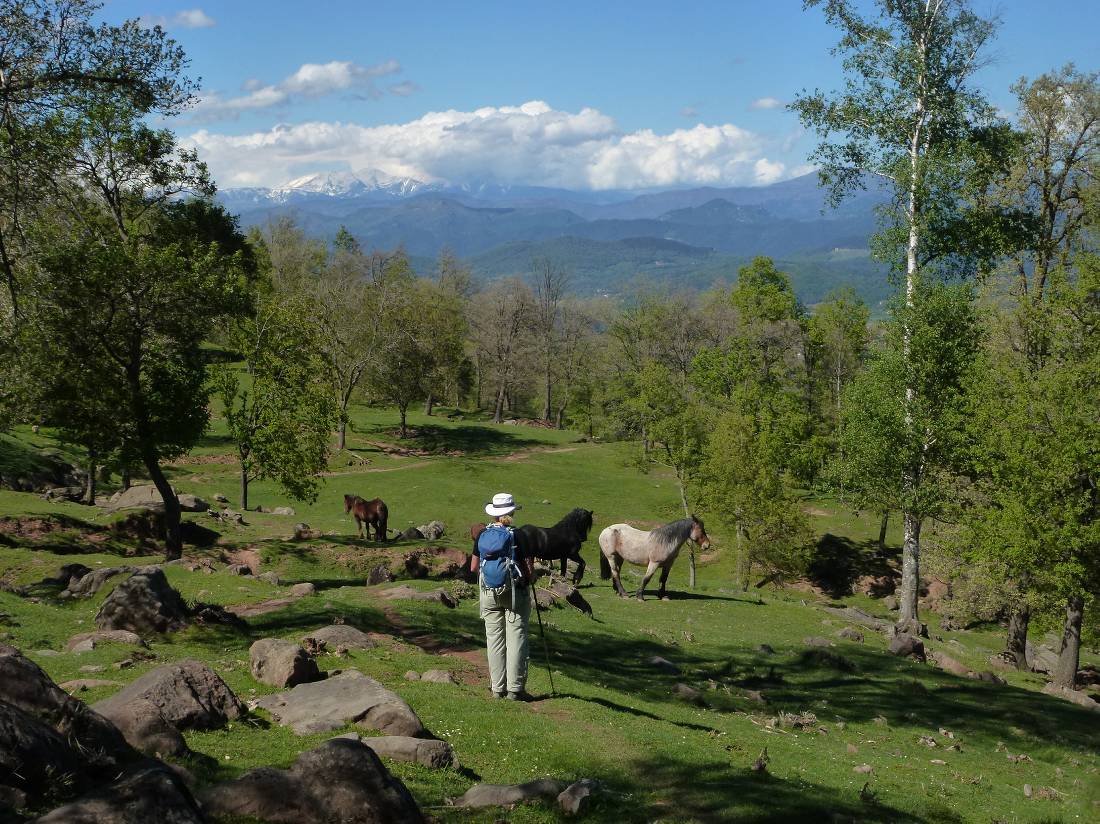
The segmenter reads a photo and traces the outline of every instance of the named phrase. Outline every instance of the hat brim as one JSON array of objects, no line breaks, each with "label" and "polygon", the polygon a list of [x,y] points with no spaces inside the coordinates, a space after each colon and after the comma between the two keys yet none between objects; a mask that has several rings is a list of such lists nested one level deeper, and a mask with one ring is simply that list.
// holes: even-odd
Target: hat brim
[{"label": "hat brim", "polygon": [[510,514],[523,507],[519,505],[515,505],[508,507],[495,507],[490,503],[485,506],[485,513],[491,516],[498,517]]}]

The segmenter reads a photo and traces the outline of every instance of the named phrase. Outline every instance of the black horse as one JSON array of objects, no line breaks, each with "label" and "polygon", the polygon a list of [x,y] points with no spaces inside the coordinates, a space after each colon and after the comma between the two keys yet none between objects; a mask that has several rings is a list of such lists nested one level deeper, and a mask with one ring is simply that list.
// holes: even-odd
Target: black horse
[{"label": "black horse", "polygon": [[580,554],[581,547],[593,525],[593,512],[582,508],[576,508],[563,517],[556,525],[547,528],[530,525],[522,525],[515,530],[525,550],[534,557],[544,560],[561,560],[561,572],[564,577],[567,570],[567,561],[571,559],[578,563],[573,582],[575,586],[580,583],[586,564]]}]

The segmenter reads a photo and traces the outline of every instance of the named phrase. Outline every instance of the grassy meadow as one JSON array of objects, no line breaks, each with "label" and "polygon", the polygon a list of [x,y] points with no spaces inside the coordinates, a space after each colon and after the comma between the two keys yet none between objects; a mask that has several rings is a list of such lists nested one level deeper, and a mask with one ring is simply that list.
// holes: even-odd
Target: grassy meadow
[{"label": "grassy meadow", "polygon": [[[235,606],[284,597],[292,583],[311,581],[318,593],[248,619],[248,632],[203,626],[151,640],[149,658],[119,671],[110,665],[132,655],[132,649],[107,644],[82,655],[63,652],[68,637],[94,627],[95,612],[118,576],[91,600],[61,601],[45,586],[24,597],[0,591],[0,635],[26,652],[59,683],[84,676],[81,666],[104,665],[97,677],[124,683],[163,663],[189,657],[204,659],[245,700],[272,689],[250,677],[247,648],[256,638],[297,638],[336,619],[378,635],[375,649],[318,657],[323,670],[358,668],[400,693],[437,736],[453,744],[463,768],[441,771],[389,762],[429,816],[440,822],[551,822],[561,815],[546,805],[468,813],[445,805],[476,782],[513,783],[538,777],[597,778],[606,785],[584,820],[624,822],[814,821],[905,822],[1100,822],[1100,715],[1039,693],[1042,676],[1010,672],[1005,686],[963,678],[886,653],[887,640],[866,629],[862,645],[836,636],[848,624],[821,608],[843,602],[888,619],[881,602],[860,595],[834,600],[808,589],[735,589],[731,540],[716,522],[707,522],[715,551],[700,564],[697,589],[688,591],[686,556],[669,576],[670,600],[622,601],[598,574],[597,534],[607,524],[624,520],[645,528],[680,517],[678,493],[671,472],[637,470],[634,445],[585,442],[577,433],[432,416],[409,415],[417,436],[398,443],[395,412],[357,408],[347,450],[335,455],[316,503],[289,502],[273,485],[258,481],[249,492],[252,507],[294,506],[295,517],[247,512],[243,526],[221,526],[205,514],[185,515],[222,533],[213,547],[187,549],[187,557],[215,561],[215,572],[167,566],[168,579],[187,599]],[[581,592],[594,608],[594,620],[567,607],[543,613],[556,696],[551,696],[544,649],[533,617],[530,691],[543,699],[528,705],[494,701],[488,690],[474,591],[452,580],[400,581],[421,588],[446,587],[462,598],[455,611],[423,601],[385,601],[365,577],[378,562],[400,569],[403,556],[424,542],[379,544],[359,539],[341,503],[344,492],[385,499],[396,530],[438,519],[448,526],[442,545],[466,550],[468,525],[483,519],[482,503],[502,489],[524,504],[517,521],[550,525],[576,505],[595,510],[595,529],[583,552],[589,565]],[[48,503],[37,495],[0,491],[0,516],[45,516],[23,530],[0,530],[0,581],[30,585],[72,561],[94,566],[157,562],[160,557],[133,558],[134,546],[102,531],[114,517],[78,504]],[[186,765],[202,784],[229,779],[256,765],[288,766],[297,754],[338,733],[299,737],[258,713],[223,730],[184,734],[198,757]],[[170,468],[174,486],[209,499],[222,492],[235,508],[238,470],[218,421],[198,448]],[[930,646],[980,671],[1003,643],[998,627],[950,633],[929,613]],[[819,531],[849,538],[853,553],[867,552],[878,522],[819,499],[805,502]],[[47,434],[21,429],[0,439],[0,464],[32,460],[33,449],[64,449]],[[224,572],[225,561],[258,556],[261,570],[279,573],[279,586]],[[406,670],[449,669],[463,682],[459,686],[405,681]],[[679,682],[701,691],[704,704],[687,703],[673,692]],[[324,533],[314,541],[289,540],[298,521]],[[681,674],[666,673],[649,662],[656,655],[676,663]],[[118,689],[102,686],[79,694],[91,703]],[[624,576],[627,587],[637,586],[639,569]],[[805,643],[810,637],[828,638],[828,648]],[[766,770],[751,768],[766,751]]]}]

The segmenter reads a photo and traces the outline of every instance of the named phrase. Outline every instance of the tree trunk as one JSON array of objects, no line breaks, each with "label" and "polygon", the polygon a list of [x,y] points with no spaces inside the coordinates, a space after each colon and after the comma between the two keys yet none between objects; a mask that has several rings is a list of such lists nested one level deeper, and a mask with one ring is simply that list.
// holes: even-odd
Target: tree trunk
[{"label": "tree trunk", "polygon": [[347,423],[346,419],[342,415],[338,427],[338,431],[337,450],[340,451],[344,450],[346,446],[346,431]]},{"label": "tree trunk", "polygon": [[559,430],[563,430],[564,415],[566,406],[564,404],[558,407],[555,417],[555,428]]},{"label": "tree trunk", "polygon": [[433,393],[429,391],[425,404],[425,409],[424,414],[427,416],[432,416],[435,399]]},{"label": "tree trunk", "polygon": [[248,511],[248,495],[249,479],[247,470],[242,466],[240,473],[239,486],[239,505],[243,513]]},{"label": "tree trunk", "polygon": [[121,471],[121,483],[123,491],[129,490],[131,486],[131,472],[129,466],[124,466]]},{"label": "tree trunk", "polygon": [[96,453],[93,451],[89,453],[87,468],[87,478],[83,498],[83,503],[90,506],[95,505],[96,487],[96,472],[97,468],[96,463]]},{"label": "tree trunk", "polygon": [[885,546],[890,514],[888,510],[884,510],[882,514],[880,525],[878,544],[880,550],[884,550]]},{"label": "tree trunk", "polygon": [[1021,601],[1013,611],[1010,617],[1006,641],[1006,654],[1012,656],[1018,670],[1029,671],[1030,669],[1026,654],[1026,646],[1030,617],[1030,607],[1026,601]]},{"label": "tree trunk", "polygon": [[551,363],[549,355],[546,362],[545,381],[545,394],[542,418],[545,423],[551,423],[551,405],[552,399],[551,394]]},{"label": "tree trunk", "polygon": [[918,620],[918,604],[920,580],[919,569],[919,542],[922,523],[920,519],[909,512],[903,512],[904,530],[899,625]]},{"label": "tree trunk", "polygon": [[144,457],[143,462],[150,477],[161,496],[164,502],[165,514],[165,560],[170,561],[182,557],[181,510],[177,496],[165,476],[156,459],[148,454]]},{"label": "tree trunk", "polygon": [[738,582],[744,592],[748,590],[751,568],[751,564],[747,556],[747,552],[744,548],[744,530],[739,521],[735,530],[737,551],[737,563],[738,567],[737,572],[740,580]]},{"label": "tree trunk", "polygon": [[1079,663],[1081,626],[1082,628],[1084,603],[1083,596],[1073,595],[1067,600],[1066,615],[1060,652],[1053,678],[1054,685],[1069,689],[1075,689]]},{"label": "tree trunk", "polygon": [[399,407],[400,415],[400,438],[403,439],[407,438],[407,405],[404,404]]},{"label": "tree trunk", "polygon": [[500,424],[502,420],[505,391],[503,383],[498,390],[495,406],[495,410],[493,419],[493,423]]}]

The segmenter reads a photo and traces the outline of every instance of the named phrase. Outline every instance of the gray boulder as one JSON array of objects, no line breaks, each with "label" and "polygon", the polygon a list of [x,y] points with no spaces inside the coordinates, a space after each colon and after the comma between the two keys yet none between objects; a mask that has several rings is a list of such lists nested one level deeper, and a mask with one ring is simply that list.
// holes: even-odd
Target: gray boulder
[{"label": "gray boulder", "polygon": [[104,601],[95,618],[96,626],[102,630],[129,630],[140,635],[172,632],[185,627],[189,615],[187,607],[179,593],[169,585],[162,570],[152,566],[138,569],[128,579],[117,586]]},{"label": "gray boulder", "polygon": [[584,813],[587,809],[591,796],[599,790],[601,786],[599,781],[585,778],[574,783],[557,796],[558,806],[568,815],[579,815]]},{"label": "gray boulder", "polygon": [[417,763],[430,768],[459,768],[459,763],[451,745],[443,741],[405,736],[389,736],[365,737],[355,732],[336,737],[355,740],[372,749],[377,755],[394,760],[412,763]]},{"label": "gray boulder", "polygon": [[239,563],[228,565],[225,570],[225,571],[232,575],[245,576],[252,576],[253,574],[251,567],[246,564]]},{"label": "gray boulder", "polygon": [[256,576],[257,580],[277,586],[282,582],[277,572],[269,571],[260,574]]},{"label": "gray boulder", "polygon": [[858,643],[864,643],[864,634],[859,630],[849,627],[844,627],[836,633],[838,637]]},{"label": "gray boulder", "polygon": [[372,649],[376,644],[367,634],[353,626],[346,624],[331,624],[311,631],[302,637],[302,643],[321,649],[327,648],[334,651],[342,647],[348,649]]},{"label": "gray boulder", "polygon": [[66,650],[70,652],[80,650],[91,650],[103,643],[114,643],[145,647],[146,645],[142,638],[129,630],[100,630],[90,632],[80,633],[71,637],[67,643]]},{"label": "gray boulder", "polygon": [[59,596],[63,598],[70,597],[90,597],[96,594],[109,579],[119,574],[127,572],[133,572],[135,568],[128,566],[120,566],[118,567],[107,567],[90,571],[74,581],[70,581],[66,589]]},{"label": "gray boulder", "polygon": [[253,677],[261,683],[282,688],[319,680],[323,677],[314,660],[307,652],[295,643],[281,639],[269,638],[256,641],[250,647],[250,667]]},{"label": "gray boulder", "polygon": [[290,594],[295,597],[305,597],[313,595],[316,593],[316,588],[314,584],[310,582],[301,582],[294,585],[290,588]]},{"label": "gray boulder", "polygon": [[256,701],[256,706],[266,710],[282,725],[289,727],[298,735],[329,731],[353,723],[389,734],[417,737],[429,737],[422,722],[408,704],[396,694],[377,681],[352,668],[323,681],[300,684],[289,691],[263,696]]},{"label": "gray boulder", "polygon": [[458,680],[450,671],[438,669],[430,669],[421,674],[420,680],[425,682],[446,684],[455,685],[459,684]]},{"label": "gray boulder", "polygon": [[479,808],[493,806],[509,806],[535,800],[556,801],[558,796],[568,788],[565,782],[546,778],[515,785],[479,784],[472,787],[462,796],[454,801],[454,806],[466,808]]},{"label": "gray boulder", "polygon": [[400,599],[430,601],[440,603],[449,608],[455,608],[457,603],[452,595],[442,589],[427,591],[420,591],[406,585],[402,585],[385,590],[382,594],[388,600]]},{"label": "gray boulder", "polygon": [[[163,509],[164,503],[162,496],[153,484],[131,486],[129,489],[116,492],[109,500],[108,511],[114,512],[123,509]],[[175,490],[180,504],[181,510],[187,512],[202,512],[209,509],[209,504],[202,499],[192,494],[180,493]]]},{"label": "gray boulder", "polygon": [[445,532],[445,526],[442,521],[432,520],[428,524],[419,526],[417,529],[424,539],[430,541],[436,541],[442,538]]},{"label": "gray boulder", "polygon": [[401,540],[421,540],[425,537],[418,528],[412,527],[408,527],[398,535]]},{"label": "gray boulder", "polygon": [[132,712],[131,705],[138,701],[146,701],[156,706],[164,720],[177,729],[191,729],[208,730],[222,727],[229,720],[238,718],[246,713],[246,709],[217,674],[203,663],[195,660],[185,660],[159,667],[145,674],[114,695],[94,705],[94,709],[117,724],[124,724],[126,716]]},{"label": "gray boulder", "polygon": [[75,802],[56,809],[37,820],[40,824],[153,824],[207,824],[207,820],[181,778],[162,765],[147,768],[123,778],[115,783],[97,790]]},{"label": "gray boulder", "polygon": [[239,779],[207,789],[200,794],[205,810],[213,816],[251,818],[266,822],[325,824],[418,824],[424,821],[422,814],[405,786],[391,775],[373,750],[354,740],[335,739],[300,755],[288,770],[261,767],[248,771]]},{"label": "gray boulder", "polygon": [[920,638],[907,633],[902,633],[893,637],[890,642],[889,651],[893,654],[900,657],[911,657],[920,661],[925,661],[925,650],[924,645]]},{"label": "gray boulder", "polygon": [[681,668],[673,662],[660,656],[654,656],[647,660],[648,665],[662,672],[675,675],[681,673]]}]

